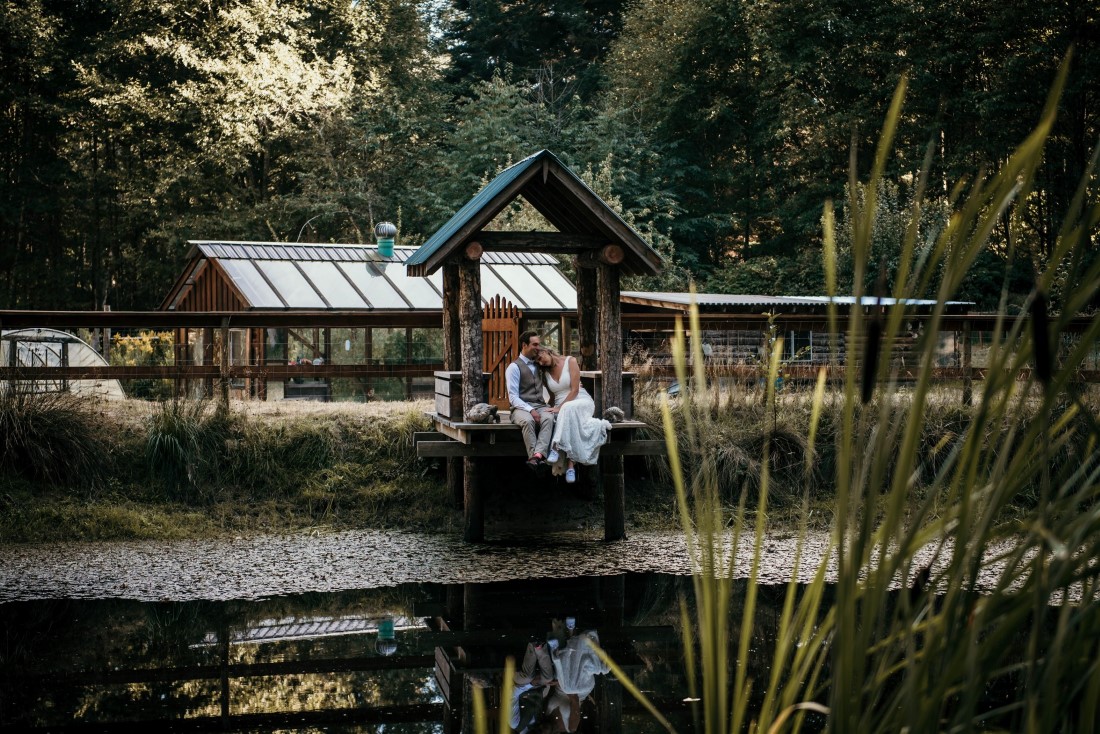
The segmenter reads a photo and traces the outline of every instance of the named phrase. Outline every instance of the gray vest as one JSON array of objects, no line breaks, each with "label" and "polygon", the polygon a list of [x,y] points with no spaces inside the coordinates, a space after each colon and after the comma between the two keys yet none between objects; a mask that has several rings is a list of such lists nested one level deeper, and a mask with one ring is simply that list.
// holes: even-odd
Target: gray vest
[{"label": "gray vest", "polygon": [[539,405],[544,404],[542,375],[537,368],[533,375],[530,366],[518,357],[514,361],[518,368],[520,376],[519,397],[525,402],[531,405]]}]

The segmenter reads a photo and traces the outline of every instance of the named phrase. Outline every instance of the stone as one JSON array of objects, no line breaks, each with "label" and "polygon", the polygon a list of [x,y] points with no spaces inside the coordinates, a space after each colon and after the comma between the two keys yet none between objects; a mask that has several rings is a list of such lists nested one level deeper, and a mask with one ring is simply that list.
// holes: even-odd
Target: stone
[{"label": "stone", "polygon": [[497,406],[484,403],[478,403],[471,408],[466,414],[466,421],[472,423],[484,424],[495,423],[499,423],[500,419]]}]

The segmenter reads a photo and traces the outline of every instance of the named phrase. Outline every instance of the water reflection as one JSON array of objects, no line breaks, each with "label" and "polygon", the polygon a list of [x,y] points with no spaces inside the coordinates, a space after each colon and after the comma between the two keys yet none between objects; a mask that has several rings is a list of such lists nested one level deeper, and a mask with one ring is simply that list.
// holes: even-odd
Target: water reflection
[{"label": "water reflection", "polygon": [[515,658],[519,686],[512,717],[516,730],[610,732],[655,730],[649,719],[598,661],[587,641],[598,641],[646,689],[671,710],[683,707],[674,697],[653,692],[683,690],[679,634],[673,626],[687,578],[655,575],[618,576],[456,585],[416,585],[329,594],[310,594],[248,602],[141,603],[116,600],[19,602],[0,605],[0,730],[9,731],[93,730],[98,731],[366,731],[451,732],[472,731],[472,687],[484,687],[494,728],[500,711],[499,689],[506,658]]}]

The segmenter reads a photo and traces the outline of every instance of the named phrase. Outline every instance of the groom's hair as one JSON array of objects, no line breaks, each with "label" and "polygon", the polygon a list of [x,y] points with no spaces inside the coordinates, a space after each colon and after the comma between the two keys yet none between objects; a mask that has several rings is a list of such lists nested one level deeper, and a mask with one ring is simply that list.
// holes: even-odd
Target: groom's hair
[{"label": "groom's hair", "polygon": [[520,336],[521,343],[525,346],[529,344],[532,337],[538,336],[538,332],[534,330],[528,330],[530,331],[523,332]]}]

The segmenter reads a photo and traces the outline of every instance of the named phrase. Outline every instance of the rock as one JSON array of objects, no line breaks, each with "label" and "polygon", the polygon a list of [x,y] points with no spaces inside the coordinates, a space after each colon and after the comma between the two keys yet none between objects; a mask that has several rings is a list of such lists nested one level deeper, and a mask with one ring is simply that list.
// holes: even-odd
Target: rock
[{"label": "rock", "polygon": [[465,417],[467,422],[480,424],[499,423],[500,419],[497,406],[484,403],[480,403],[475,405],[467,412]]},{"label": "rock", "polygon": [[613,406],[604,411],[604,419],[612,423],[618,423],[625,420],[625,413],[620,407]]}]

